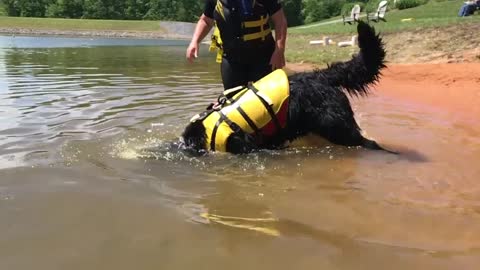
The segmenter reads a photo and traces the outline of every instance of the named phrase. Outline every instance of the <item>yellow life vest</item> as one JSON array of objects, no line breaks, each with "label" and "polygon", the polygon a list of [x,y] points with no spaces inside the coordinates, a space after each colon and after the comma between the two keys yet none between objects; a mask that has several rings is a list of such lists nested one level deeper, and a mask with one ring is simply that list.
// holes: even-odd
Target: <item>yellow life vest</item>
[{"label": "yellow life vest", "polygon": [[260,133],[268,126],[274,125],[275,132],[278,132],[285,127],[289,93],[289,84],[287,75],[282,69],[278,69],[258,81],[247,87],[241,87],[225,90],[223,97],[227,100],[220,109],[207,112],[207,116],[198,115],[191,119],[194,121],[201,120],[206,131],[206,149],[213,151],[226,151],[226,143],[229,136],[238,128],[249,134]]},{"label": "yellow life vest", "polygon": [[222,41],[221,39],[219,30],[217,26],[215,25],[214,31],[211,38],[211,41],[209,49],[210,52],[217,50],[216,61],[217,63],[221,63],[222,62],[223,50]]},{"label": "yellow life vest", "polygon": [[[217,0],[215,8],[215,28],[211,38],[211,42],[209,50],[212,51],[217,50],[216,62],[221,63],[224,50],[224,43],[228,46],[234,38],[238,42],[232,32],[231,25],[227,27],[227,24],[238,24],[238,29],[242,42],[247,42],[257,40],[266,41],[267,36],[271,35],[271,29],[269,23],[269,16],[263,5],[258,4],[255,0],[252,1],[252,8],[257,15],[252,16],[244,21],[236,21],[229,17],[231,13],[231,2],[235,1]],[[224,33],[227,42],[222,42],[221,31]]]}]

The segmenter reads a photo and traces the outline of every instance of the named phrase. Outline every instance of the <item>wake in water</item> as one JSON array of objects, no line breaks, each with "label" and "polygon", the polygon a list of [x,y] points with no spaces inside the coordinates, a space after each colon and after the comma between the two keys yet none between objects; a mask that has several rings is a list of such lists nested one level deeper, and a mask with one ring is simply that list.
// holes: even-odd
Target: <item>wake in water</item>
[{"label": "wake in water", "polygon": [[184,169],[193,168],[217,175],[228,175],[231,177],[246,178],[264,176],[271,174],[274,170],[291,170],[294,163],[293,168],[300,170],[301,166],[310,159],[334,160],[343,158],[347,155],[356,153],[355,149],[347,149],[340,147],[328,145],[318,146],[313,146],[299,145],[281,150],[262,150],[258,152],[242,155],[235,155],[219,152],[212,152],[199,156],[197,152],[193,152],[185,148],[180,139],[167,139],[169,132],[164,130],[163,132],[150,130],[145,133],[128,134],[127,137],[117,139],[109,144],[109,153],[111,157],[127,160],[164,161],[172,165],[176,165],[184,166]]}]

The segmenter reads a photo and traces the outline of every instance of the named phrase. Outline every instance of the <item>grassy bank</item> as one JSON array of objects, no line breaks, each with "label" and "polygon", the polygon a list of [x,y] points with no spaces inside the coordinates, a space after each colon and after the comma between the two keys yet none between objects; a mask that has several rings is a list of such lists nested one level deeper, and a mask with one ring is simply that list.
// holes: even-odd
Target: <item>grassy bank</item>
[{"label": "grassy bank", "polygon": [[158,21],[138,21],[116,20],[67,19],[51,18],[38,18],[16,17],[10,17],[0,16],[0,28],[22,28],[35,30],[36,29],[43,30],[47,29],[52,30],[66,30],[73,31],[77,30],[80,31],[84,30],[95,31],[154,31],[165,32],[165,29],[161,28]]},{"label": "grassy bank", "polygon": [[[446,0],[442,1],[432,0],[426,4],[413,8],[402,10],[393,9],[388,11],[386,15],[387,22],[375,23],[377,29],[384,33],[392,33],[407,30],[439,27],[447,25],[469,23],[480,23],[480,16],[478,11],[474,16],[461,18],[457,16],[458,11],[463,1],[455,0]],[[0,27],[9,28],[46,29],[68,30],[131,31],[166,31],[159,26],[159,21],[138,21],[116,20],[66,19],[48,18],[38,18],[12,17],[0,16]],[[355,32],[355,26],[349,25],[344,25],[341,21],[341,17],[337,17],[307,25],[289,28],[289,35],[314,35],[337,34],[350,34]],[[0,15],[4,13],[1,0],[0,1]],[[408,21],[401,21],[404,19],[411,19]],[[361,15],[364,15],[363,10]]]},{"label": "grassy bank", "polygon": [[[463,1],[431,1],[424,5],[409,9],[401,10],[388,10],[386,16],[387,22],[373,23],[377,30],[382,33],[386,42],[388,57],[391,62],[404,62],[407,58],[411,61],[415,60],[415,56],[422,56],[417,61],[431,61],[443,57],[455,57],[463,51],[474,50],[480,43],[480,35],[478,35],[478,28],[480,24],[480,14],[468,17],[458,17],[457,13]],[[298,27],[289,28],[287,60],[291,62],[304,62],[322,65],[335,61],[347,59],[358,49],[353,47],[323,46],[315,46],[309,45],[309,40],[317,40],[329,35],[334,41],[348,41],[356,31],[356,25],[343,25],[340,16],[333,24],[334,19]],[[432,58],[428,58],[426,54],[432,54]],[[475,54],[472,59],[478,59]]]},{"label": "grassy bank", "polygon": [[[387,59],[392,62],[419,61],[432,61],[438,58],[454,58],[461,61],[460,55],[466,51],[472,55],[472,59],[480,59],[480,53],[475,52],[480,42],[478,31],[480,23],[480,15],[478,11],[474,16],[459,18],[457,14],[462,2],[458,0],[447,0],[443,1],[431,0],[427,4],[413,8],[402,10],[388,10],[386,16],[387,22],[373,23],[378,31],[382,33],[387,47]],[[29,29],[15,33],[22,34],[61,34],[74,35],[86,30],[85,35],[137,37],[156,37],[178,38],[174,36],[181,28],[178,23],[163,23],[156,21],[93,20],[40,18],[21,18],[0,16],[0,31],[6,33],[20,29]],[[320,39],[324,36],[329,36],[336,42],[349,40],[356,31],[356,25],[344,25],[339,17],[303,26],[289,28],[288,42],[286,56],[288,62],[305,62],[320,65],[346,59],[357,51],[357,47],[319,46],[309,45],[309,41]],[[192,36],[190,32],[183,32],[183,39]]]},{"label": "grassy bank", "polygon": [[[387,11],[385,18],[388,22],[375,23],[376,27],[383,33],[389,33],[420,28],[431,28],[454,24],[471,23],[480,23],[480,16],[478,12],[474,16],[464,17],[458,17],[457,14],[463,2],[452,0],[438,2],[432,0],[426,4],[413,8],[402,10],[393,9]],[[331,24],[322,24],[325,22],[319,22],[308,25],[290,28],[288,33],[295,34],[332,34],[353,33],[356,27],[349,25],[344,25],[341,21],[341,17],[338,17],[339,22]],[[406,22],[401,20],[407,19]],[[365,15],[362,11],[361,15]],[[332,19],[327,20],[332,22]]]}]

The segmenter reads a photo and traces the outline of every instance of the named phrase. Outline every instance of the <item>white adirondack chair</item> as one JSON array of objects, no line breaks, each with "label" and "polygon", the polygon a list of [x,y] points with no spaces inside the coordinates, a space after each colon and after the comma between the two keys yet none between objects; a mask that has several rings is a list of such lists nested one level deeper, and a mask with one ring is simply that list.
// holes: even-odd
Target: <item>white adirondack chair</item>
[{"label": "white adirondack chair", "polygon": [[351,13],[349,17],[345,17],[343,14],[342,16],[344,26],[346,23],[350,24],[354,23],[358,21],[360,15],[361,7],[358,5],[354,5],[354,6],[351,11]]},{"label": "white adirondack chair", "polygon": [[385,0],[380,2],[376,12],[374,13],[367,14],[367,21],[369,21],[371,20],[375,22],[379,22],[381,20],[386,22],[385,18],[386,10],[387,12],[388,1]]}]

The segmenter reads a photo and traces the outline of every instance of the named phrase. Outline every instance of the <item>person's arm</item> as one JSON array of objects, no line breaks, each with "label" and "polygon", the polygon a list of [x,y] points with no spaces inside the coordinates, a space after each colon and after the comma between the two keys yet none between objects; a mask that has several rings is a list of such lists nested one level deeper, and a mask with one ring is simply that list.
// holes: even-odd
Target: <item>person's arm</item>
[{"label": "person's arm", "polygon": [[202,14],[196,26],[192,39],[188,48],[187,47],[186,57],[189,62],[192,63],[194,59],[198,57],[198,51],[199,43],[202,41],[212,28],[214,24],[214,20]]},{"label": "person's arm", "polygon": [[287,32],[287,20],[282,8],[275,12],[272,16],[272,20],[274,25],[275,33],[275,50],[271,57],[270,64],[272,65],[272,69],[277,69],[281,68],[285,66],[285,55],[284,57]]}]

